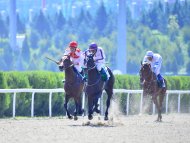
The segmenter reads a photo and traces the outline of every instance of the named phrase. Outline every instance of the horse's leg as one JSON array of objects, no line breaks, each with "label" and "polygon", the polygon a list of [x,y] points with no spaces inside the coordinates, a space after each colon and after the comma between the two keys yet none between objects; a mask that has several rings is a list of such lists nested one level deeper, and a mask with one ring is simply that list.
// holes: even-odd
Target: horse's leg
[{"label": "horse's leg", "polygon": [[79,108],[78,99],[74,98],[75,104],[75,109],[74,116],[74,120],[77,120],[78,119],[77,115]]},{"label": "horse's leg", "polygon": [[160,94],[162,95],[159,95],[159,99],[160,111],[160,121],[162,121],[162,114],[161,116],[162,109],[162,105],[164,97],[164,94]]},{"label": "horse's leg", "polygon": [[110,102],[113,92],[108,90],[109,89],[105,89],[108,96],[107,99],[106,104],[106,108],[104,120],[108,120],[108,110],[110,106]]},{"label": "horse's leg", "polygon": [[65,97],[65,101],[64,105],[67,115],[69,119],[72,119],[72,117],[69,112],[67,106],[69,99],[70,98],[68,94],[66,94]]},{"label": "horse's leg", "polygon": [[152,99],[154,103],[156,106],[158,113],[157,121],[161,121],[158,119],[160,119],[160,115],[161,115],[159,106],[158,102],[157,97],[156,95],[153,95]]},{"label": "horse's leg", "polygon": [[93,106],[94,104],[92,112],[93,111],[94,112],[95,110],[96,113],[100,113],[100,110],[98,108],[99,104],[98,103],[99,98],[95,98],[93,101]]},{"label": "horse's leg", "polygon": [[93,109],[93,100],[91,96],[89,94],[88,96],[88,118],[89,120],[93,119],[93,115],[92,117],[93,112],[92,107]]},{"label": "horse's leg", "polygon": [[78,115],[82,115],[84,113],[84,109],[82,109],[82,98],[81,100],[79,96],[78,103]]}]

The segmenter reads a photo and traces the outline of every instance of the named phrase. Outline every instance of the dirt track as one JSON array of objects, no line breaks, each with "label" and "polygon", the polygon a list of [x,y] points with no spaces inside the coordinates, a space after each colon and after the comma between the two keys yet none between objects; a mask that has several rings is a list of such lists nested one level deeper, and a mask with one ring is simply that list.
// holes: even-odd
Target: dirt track
[{"label": "dirt track", "polygon": [[102,116],[100,121],[96,116],[89,124],[87,117],[81,118],[77,121],[66,119],[65,117],[59,118],[36,118],[14,119],[0,119],[0,143],[62,143],[66,142],[89,143],[128,143],[132,142],[137,143],[186,143],[190,142],[190,114],[171,114],[169,115],[163,115],[163,122],[159,123],[154,121],[156,119],[156,115],[145,115],[137,116],[139,115],[124,117],[118,117],[120,118],[113,117],[113,121],[105,122]]}]

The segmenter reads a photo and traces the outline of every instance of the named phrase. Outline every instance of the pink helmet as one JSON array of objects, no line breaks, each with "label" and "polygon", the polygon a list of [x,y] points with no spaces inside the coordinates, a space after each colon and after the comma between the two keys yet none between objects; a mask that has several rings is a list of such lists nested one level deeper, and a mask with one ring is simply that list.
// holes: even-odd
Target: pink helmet
[{"label": "pink helmet", "polygon": [[72,47],[77,48],[78,44],[76,41],[73,41],[69,43],[69,47]]}]

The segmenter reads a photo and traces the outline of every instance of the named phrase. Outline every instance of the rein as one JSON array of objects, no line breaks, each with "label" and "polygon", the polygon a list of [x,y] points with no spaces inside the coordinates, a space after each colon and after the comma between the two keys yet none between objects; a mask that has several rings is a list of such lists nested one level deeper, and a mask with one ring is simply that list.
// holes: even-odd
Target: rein
[{"label": "rein", "polygon": [[93,86],[97,84],[97,82],[98,84],[101,79],[101,77],[99,77],[99,78],[95,83],[91,84],[87,84],[87,86]]},{"label": "rein", "polygon": [[[87,86],[93,86],[97,84],[98,84],[101,79],[101,75],[99,78],[95,83],[91,84],[87,84]],[[89,67],[87,70],[87,72],[96,68],[96,65],[92,66],[94,67]]]},{"label": "rein", "polygon": [[73,64],[69,65],[71,66],[65,67],[64,66],[64,70],[65,70],[75,65]]},{"label": "rein", "polygon": [[87,71],[89,71],[97,67],[96,66],[95,64],[94,66],[87,69]]}]

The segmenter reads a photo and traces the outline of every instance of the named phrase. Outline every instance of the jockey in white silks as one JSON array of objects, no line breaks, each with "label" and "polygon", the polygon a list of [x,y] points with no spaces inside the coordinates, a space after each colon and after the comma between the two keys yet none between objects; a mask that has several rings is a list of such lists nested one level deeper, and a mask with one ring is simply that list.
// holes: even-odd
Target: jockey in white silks
[{"label": "jockey in white silks", "polygon": [[82,68],[84,64],[84,58],[83,53],[78,47],[78,43],[75,41],[73,41],[69,43],[69,48],[66,49],[64,55],[69,55],[71,60],[74,65],[74,69],[76,73],[77,72],[82,78],[84,80]]},{"label": "jockey in white silks", "polygon": [[162,57],[158,54],[156,54],[151,51],[147,51],[145,56],[143,60],[143,64],[145,63],[149,63],[151,66],[152,71],[156,74],[157,80],[160,84],[161,87],[165,87],[165,83],[163,78],[160,73],[160,71],[162,63]]},{"label": "jockey in white silks", "polygon": [[102,76],[104,81],[107,81],[109,79],[110,75],[108,71],[106,66],[105,65],[105,61],[106,55],[105,57],[104,50],[100,47],[98,47],[96,43],[91,43],[89,46],[88,50],[85,52],[85,55],[88,54],[86,55],[90,54],[94,54],[93,58],[98,71],[99,71]]}]

